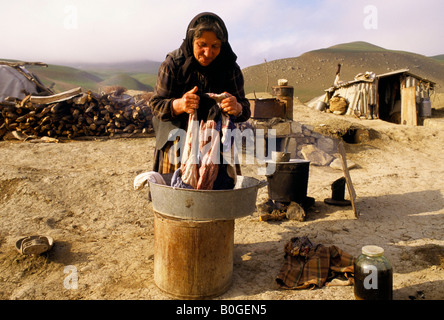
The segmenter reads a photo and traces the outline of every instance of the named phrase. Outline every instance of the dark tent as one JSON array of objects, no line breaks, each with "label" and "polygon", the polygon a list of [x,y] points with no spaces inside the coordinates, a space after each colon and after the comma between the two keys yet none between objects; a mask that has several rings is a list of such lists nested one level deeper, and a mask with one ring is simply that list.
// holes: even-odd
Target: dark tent
[{"label": "dark tent", "polygon": [[42,65],[47,66],[40,63],[33,63],[19,62],[17,63],[0,61],[0,101],[4,101],[8,97],[17,98],[21,100],[30,94],[37,95],[42,93],[53,94],[50,90],[44,86],[40,80],[33,74],[28,71],[25,67],[26,64]]}]

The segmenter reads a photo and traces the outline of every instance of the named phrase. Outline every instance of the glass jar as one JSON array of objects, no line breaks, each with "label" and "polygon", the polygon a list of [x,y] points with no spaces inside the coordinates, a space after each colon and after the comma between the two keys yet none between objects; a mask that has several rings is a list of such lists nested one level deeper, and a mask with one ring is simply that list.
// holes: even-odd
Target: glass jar
[{"label": "glass jar", "polygon": [[354,292],[356,300],[392,300],[393,296],[393,270],[391,264],[384,255],[384,248],[371,245],[362,247],[362,252],[355,261],[354,266]]}]

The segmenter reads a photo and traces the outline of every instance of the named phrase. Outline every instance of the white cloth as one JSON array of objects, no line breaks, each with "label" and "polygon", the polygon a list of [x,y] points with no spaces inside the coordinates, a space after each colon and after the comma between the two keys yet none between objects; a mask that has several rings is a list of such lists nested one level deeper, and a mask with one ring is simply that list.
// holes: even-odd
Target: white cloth
[{"label": "white cloth", "polygon": [[140,190],[144,188],[142,187],[149,186],[148,182],[150,182],[158,184],[166,185],[166,183],[162,175],[157,172],[153,171],[149,172],[147,172],[140,174],[135,178],[134,183],[134,190]]}]

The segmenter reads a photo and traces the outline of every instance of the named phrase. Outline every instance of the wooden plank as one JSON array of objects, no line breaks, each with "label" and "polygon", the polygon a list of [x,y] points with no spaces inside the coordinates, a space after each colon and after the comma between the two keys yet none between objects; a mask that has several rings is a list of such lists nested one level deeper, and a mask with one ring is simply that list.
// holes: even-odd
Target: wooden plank
[{"label": "wooden plank", "polygon": [[347,187],[351,202],[353,211],[356,218],[358,218],[359,215],[357,211],[355,203],[356,199],[356,193],[352,183],[351,177],[347,166],[345,149],[342,141],[340,141],[338,145],[338,151],[340,155],[341,160],[344,174],[346,181]]},{"label": "wooden plank", "polygon": [[376,119],[380,119],[380,114],[379,112],[380,108],[379,97],[380,99],[379,92],[379,79],[378,77],[375,81],[376,99],[376,107],[375,105],[376,110],[374,112],[375,117],[376,115]]},{"label": "wooden plank", "polygon": [[81,87],[78,87],[61,93],[49,96],[31,96],[30,99],[31,102],[37,104],[49,104],[59,102],[73,98],[82,93],[82,91]]},{"label": "wooden plank", "polygon": [[417,117],[416,94],[416,87],[410,87],[406,88],[401,88],[401,124],[406,125],[410,125],[417,126]]},{"label": "wooden plank", "polygon": [[38,62],[14,62],[4,61],[0,61],[0,65],[5,65],[13,67],[16,67],[29,65],[33,65],[45,67],[49,67],[48,66],[46,63]]}]

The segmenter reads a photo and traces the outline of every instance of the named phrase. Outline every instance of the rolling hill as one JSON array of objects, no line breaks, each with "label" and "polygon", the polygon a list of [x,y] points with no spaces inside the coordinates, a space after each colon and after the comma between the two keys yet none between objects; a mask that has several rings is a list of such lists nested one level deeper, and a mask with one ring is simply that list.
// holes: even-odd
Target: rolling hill
[{"label": "rolling hill", "polygon": [[301,102],[305,102],[315,97],[322,95],[324,90],[330,87],[334,81],[338,63],[342,64],[341,79],[345,81],[352,80],[356,74],[363,72],[370,71],[380,74],[404,68],[408,68],[413,73],[437,83],[437,92],[444,93],[444,64],[439,61],[441,56],[429,57],[408,52],[389,50],[364,42],[352,42],[305,53],[298,57],[276,60],[243,69],[245,80],[245,89],[247,93],[258,92],[271,92],[271,86],[277,85],[278,79],[286,78],[295,89],[295,94]]},{"label": "rolling hill", "polygon": [[440,55],[429,57],[436,60],[442,63],[444,63],[444,54]]},{"label": "rolling hill", "polygon": [[142,91],[152,91],[153,87],[145,84],[132,77],[127,74],[119,74],[112,76],[103,81],[99,83],[99,87],[114,86],[118,85],[128,89]]},{"label": "rolling hill", "polygon": [[[328,88],[333,84],[338,63],[342,64],[341,79],[345,81],[352,80],[356,74],[363,72],[370,71],[380,74],[400,69],[407,68],[413,73],[437,83],[436,92],[440,94],[444,93],[444,55],[429,57],[409,52],[390,50],[365,42],[352,42],[337,45],[327,48],[307,52],[298,57],[275,60],[249,67],[243,69],[246,93],[261,92],[271,92],[271,87],[277,85],[278,79],[284,78],[289,80],[289,84],[295,88],[295,95],[300,101],[305,102],[323,94],[324,90]],[[82,64],[69,64],[69,66],[51,65],[46,68],[35,66],[28,66],[29,70],[35,73],[48,87],[52,87],[55,92],[62,92],[79,86],[86,90],[96,91],[102,87],[112,85],[120,85],[130,90],[137,90],[152,91],[156,83],[157,73],[160,63],[146,60],[120,63]]]},{"label": "rolling hill", "polygon": [[129,62],[113,64],[85,64],[81,65],[73,64],[72,66],[50,65],[46,68],[37,66],[27,66],[27,69],[37,75],[42,82],[47,86],[52,88],[56,92],[62,92],[77,87],[82,87],[82,89],[96,91],[103,86],[119,85],[131,90],[152,91],[155,84],[157,71],[161,63],[151,62],[138,61],[134,62]]},{"label": "rolling hill", "polygon": [[65,66],[53,65],[48,65],[48,67],[32,66],[25,67],[31,72],[38,76],[45,86],[52,88],[56,92],[62,92],[79,86],[86,89],[93,89],[97,88],[97,83],[103,81],[103,79],[93,74],[74,68]]},{"label": "rolling hill", "polygon": [[89,72],[101,74],[117,73],[138,74],[136,73],[153,74],[157,74],[158,70],[160,66],[160,62],[153,61],[149,60],[143,60],[139,61],[132,61],[112,63],[71,63],[67,65],[73,67]]}]

